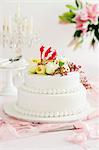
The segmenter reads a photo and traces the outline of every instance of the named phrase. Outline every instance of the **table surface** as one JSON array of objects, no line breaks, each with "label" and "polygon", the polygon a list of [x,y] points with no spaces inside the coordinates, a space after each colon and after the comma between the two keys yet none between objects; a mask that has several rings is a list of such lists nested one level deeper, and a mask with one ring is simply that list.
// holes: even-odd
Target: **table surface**
[{"label": "table surface", "polygon": [[[68,131],[70,130],[66,131],[61,131],[49,133],[45,133],[38,135],[33,136],[31,137],[19,139],[7,141],[5,142],[1,142],[0,145],[0,150],[23,150],[21,149],[26,150],[44,150],[42,149],[51,150],[56,150],[54,149],[61,150],[82,150],[82,147],[78,145],[74,144],[68,143],[65,138],[69,133],[70,135],[72,131]],[[89,150],[99,150],[99,141],[97,140],[89,140],[85,143],[92,148]],[[13,96],[11,97],[10,95],[9,97],[7,96],[0,96],[0,104],[2,104],[6,102],[13,101],[17,98]]]}]

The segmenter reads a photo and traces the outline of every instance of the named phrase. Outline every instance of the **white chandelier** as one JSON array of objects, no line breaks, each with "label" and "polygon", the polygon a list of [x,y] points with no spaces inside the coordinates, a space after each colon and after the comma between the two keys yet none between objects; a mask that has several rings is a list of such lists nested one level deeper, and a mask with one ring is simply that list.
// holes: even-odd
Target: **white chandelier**
[{"label": "white chandelier", "polygon": [[27,47],[27,48],[31,47],[31,46],[33,42],[33,19],[32,17],[28,18],[30,17],[23,17],[21,14],[20,8],[19,6],[16,14],[15,14],[13,18],[9,17],[4,17],[3,24],[1,28],[2,28],[2,31],[0,31],[0,45],[2,45],[4,49],[5,48],[9,48],[14,49],[14,54],[15,56],[13,57],[20,56],[22,55],[22,49]]}]

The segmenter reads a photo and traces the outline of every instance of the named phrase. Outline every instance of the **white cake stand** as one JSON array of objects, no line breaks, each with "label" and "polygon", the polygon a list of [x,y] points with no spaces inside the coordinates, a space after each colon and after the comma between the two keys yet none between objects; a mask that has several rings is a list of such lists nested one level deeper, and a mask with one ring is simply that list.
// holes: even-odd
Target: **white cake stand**
[{"label": "white cake stand", "polygon": [[35,115],[35,116],[27,114],[27,113],[20,112],[15,109],[16,105],[16,102],[12,102],[4,104],[4,112],[8,115],[15,118],[22,120],[33,122],[49,123],[55,123],[59,122],[58,123],[65,122],[69,123],[67,122],[73,122],[78,120],[82,120],[84,119],[93,112],[94,112],[95,109],[93,108],[88,104],[85,109],[81,113],[73,115],[69,115],[60,117],[39,117]]},{"label": "white cake stand", "polygon": [[13,81],[13,72],[15,71],[19,71],[25,69],[28,64],[27,63],[25,60],[26,59],[21,58],[23,59],[19,60],[18,65],[16,65],[17,62],[12,63],[8,64],[10,65],[0,66],[0,70],[3,71],[5,71],[6,75],[6,85],[3,86],[0,92],[0,95],[3,96],[12,96],[17,95],[17,89],[14,84]]}]

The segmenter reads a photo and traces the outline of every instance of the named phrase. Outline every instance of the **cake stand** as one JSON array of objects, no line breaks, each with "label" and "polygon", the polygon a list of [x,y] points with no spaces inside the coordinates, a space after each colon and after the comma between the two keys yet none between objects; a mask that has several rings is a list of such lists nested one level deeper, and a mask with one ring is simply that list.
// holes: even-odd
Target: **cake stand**
[{"label": "cake stand", "polygon": [[[22,59],[17,62],[10,63],[9,65],[1,66],[0,65],[0,70],[5,71],[6,75],[6,85],[2,87],[1,92],[0,90],[0,95],[3,96],[12,96],[17,95],[17,89],[14,84],[13,81],[13,72],[16,71],[20,71],[26,68],[27,64],[28,65],[26,61],[24,60],[26,59],[20,58]],[[18,62],[18,66],[17,64]]]}]

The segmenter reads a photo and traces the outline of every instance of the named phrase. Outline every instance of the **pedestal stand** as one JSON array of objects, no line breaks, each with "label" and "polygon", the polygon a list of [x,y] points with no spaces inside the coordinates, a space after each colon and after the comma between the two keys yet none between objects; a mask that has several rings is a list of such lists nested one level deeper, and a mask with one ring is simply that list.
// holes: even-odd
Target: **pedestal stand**
[{"label": "pedestal stand", "polygon": [[24,59],[22,57],[23,61],[22,59],[20,63],[19,62],[17,67],[17,64],[15,67],[15,62],[13,66],[12,63],[10,67],[10,65],[4,67],[0,67],[1,72],[2,71],[5,71],[6,75],[6,83],[2,88],[0,92],[0,96],[1,95],[9,96],[12,95],[10,96],[17,95],[17,89],[15,85],[14,86],[13,77],[13,72],[16,71],[20,71],[26,68],[27,64],[28,65]]}]

